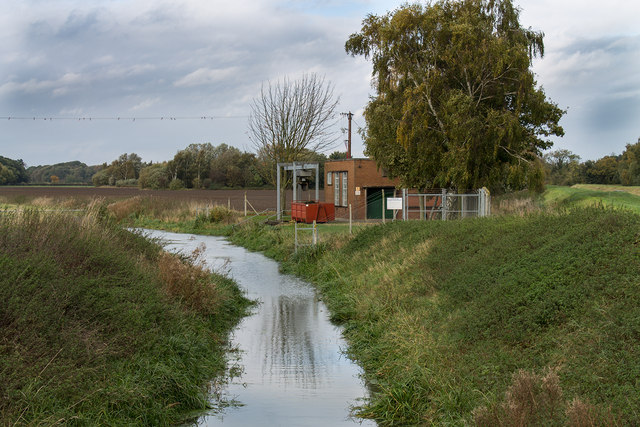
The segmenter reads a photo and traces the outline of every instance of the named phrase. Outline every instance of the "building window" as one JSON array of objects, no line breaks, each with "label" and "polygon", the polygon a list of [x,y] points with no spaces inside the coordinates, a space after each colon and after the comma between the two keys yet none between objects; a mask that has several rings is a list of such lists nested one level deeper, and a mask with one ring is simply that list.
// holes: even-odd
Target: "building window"
[{"label": "building window", "polygon": [[334,183],[335,181],[334,190],[334,205],[339,206],[340,204],[340,188],[339,183],[340,185],[339,177],[339,173],[335,171]]},{"label": "building window", "polygon": [[327,172],[327,179],[326,181],[327,185],[332,185],[332,172]]},{"label": "building window", "polygon": [[348,200],[347,179],[347,172],[343,172],[342,175],[342,203],[343,207],[348,205]]}]

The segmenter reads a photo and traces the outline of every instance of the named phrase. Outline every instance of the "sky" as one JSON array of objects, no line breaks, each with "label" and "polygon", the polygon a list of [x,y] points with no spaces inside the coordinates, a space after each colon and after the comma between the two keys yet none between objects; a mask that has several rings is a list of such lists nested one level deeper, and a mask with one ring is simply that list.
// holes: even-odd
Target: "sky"
[{"label": "sky", "polygon": [[[364,146],[356,130],[366,124],[361,112],[374,92],[371,85],[372,64],[361,57],[352,57],[344,52],[344,44],[350,34],[360,31],[362,20],[369,14],[380,15],[397,8],[404,2],[385,0],[161,0],[0,0],[4,12],[0,16],[0,149],[0,156],[24,160],[28,167],[77,160],[91,165],[111,162],[123,153],[137,153],[143,160],[156,162],[172,159],[176,152],[193,143],[229,144],[245,151],[256,152],[246,132],[250,105],[264,83],[300,78],[304,73],[317,73],[331,83],[339,100],[338,113],[354,112],[352,155],[362,157]],[[640,130],[640,3],[627,0],[514,0],[521,9],[520,24],[545,33],[545,57],[534,61],[533,72],[549,99],[568,111],[561,121],[566,136],[554,140],[554,149],[567,149],[589,161],[612,153],[621,154],[627,144],[638,142]],[[336,145],[326,152],[345,149],[347,118],[338,115],[335,125]]]}]

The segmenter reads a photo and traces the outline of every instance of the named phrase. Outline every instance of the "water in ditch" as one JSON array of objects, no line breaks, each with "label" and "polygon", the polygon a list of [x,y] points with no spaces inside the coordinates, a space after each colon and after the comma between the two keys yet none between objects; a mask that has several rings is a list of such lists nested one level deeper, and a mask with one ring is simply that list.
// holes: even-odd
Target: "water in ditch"
[{"label": "water in ditch", "polygon": [[153,231],[147,231],[149,235],[163,240],[169,251],[189,253],[203,243],[206,247],[204,257],[211,268],[228,273],[246,292],[249,298],[259,301],[252,313],[242,321],[232,334],[232,346],[239,348],[237,364],[241,374],[224,387],[219,397],[224,401],[233,403],[217,412],[200,418],[197,424],[208,426],[245,426],[252,425],[299,426],[376,425],[370,421],[356,420],[350,417],[350,407],[359,404],[368,393],[360,377],[361,369],[342,354],[346,346],[339,328],[329,322],[328,311],[311,285],[293,276],[280,274],[277,263],[259,253],[254,253],[230,244],[224,238]]}]

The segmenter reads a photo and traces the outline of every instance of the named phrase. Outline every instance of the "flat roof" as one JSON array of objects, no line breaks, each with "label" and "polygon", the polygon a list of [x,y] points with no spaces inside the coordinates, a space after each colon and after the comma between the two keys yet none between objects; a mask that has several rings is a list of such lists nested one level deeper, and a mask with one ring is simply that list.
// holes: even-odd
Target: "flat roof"
[{"label": "flat roof", "polygon": [[374,161],[373,159],[362,157],[364,158],[359,158],[341,159],[329,159],[324,163],[329,162],[339,162],[350,161],[361,160],[365,160]]}]

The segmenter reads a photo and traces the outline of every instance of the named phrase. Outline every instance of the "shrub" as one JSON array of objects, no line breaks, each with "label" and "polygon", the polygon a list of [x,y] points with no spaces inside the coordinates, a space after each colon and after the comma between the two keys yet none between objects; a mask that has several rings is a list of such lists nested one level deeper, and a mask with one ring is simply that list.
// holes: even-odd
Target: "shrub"
[{"label": "shrub", "polygon": [[107,170],[104,169],[99,171],[92,176],[92,181],[94,186],[102,186],[109,185],[109,180],[110,176]]},{"label": "shrub", "polygon": [[178,178],[174,178],[170,183],[169,185],[169,189],[172,190],[180,190],[185,188],[183,181]]},{"label": "shrub", "polygon": [[169,187],[169,176],[166,165],[158,163],[146,167],[141,170],[138,182],[140,188],[165,189]]}]

